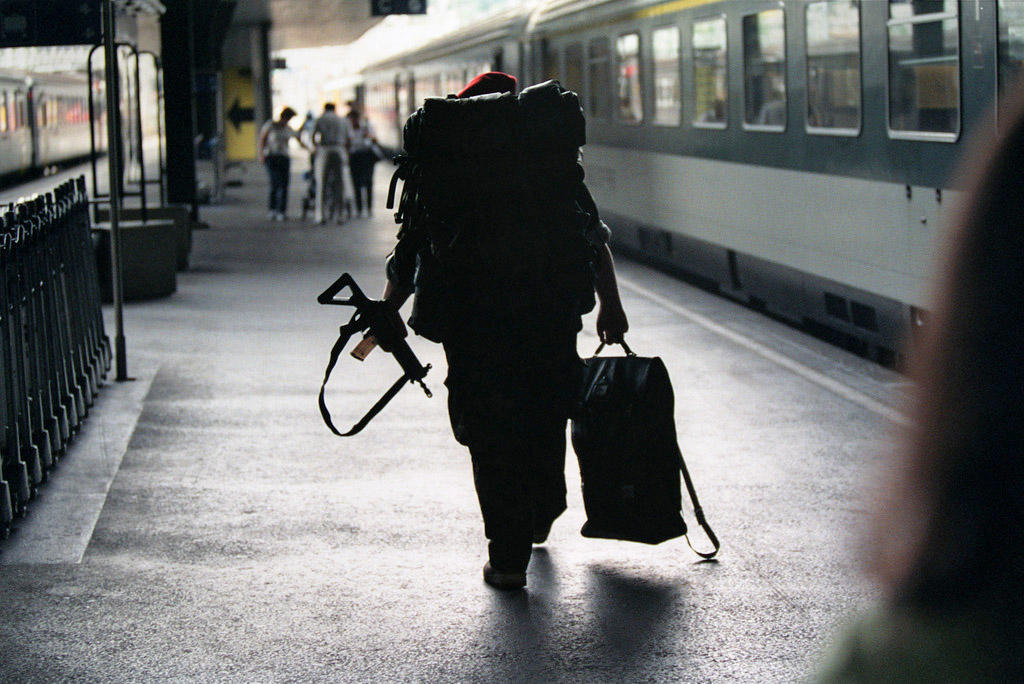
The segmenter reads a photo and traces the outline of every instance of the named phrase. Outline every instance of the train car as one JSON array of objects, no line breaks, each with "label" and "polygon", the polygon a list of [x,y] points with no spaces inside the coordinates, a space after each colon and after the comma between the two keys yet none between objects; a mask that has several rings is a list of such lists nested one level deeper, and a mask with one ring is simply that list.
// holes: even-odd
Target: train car
[{"label": "train car", "polygon": [[64,75],[49,74],[33,76],[31,84],[30,102],[34,115],[34,168],[42,168],[87,156],[91,153],[88,95],[88,81],[83,77]]},{"label": "train car", "polygon": [[468,79],[483,71],[498,70],[518,74],[523,73],[524,36],[531,13],[520,9],[512,9],[431,42],[424,46],[373,65],[363,72],[366,114],[378,134],[378,140],[386,149],[395,150],[401,149],[401,130],[407,118],[426,98],[456,93],[464,87]]},{"label": "train car", "polygon": [[30,169],[32,165],[32,131],[29,114],[29,83],[26,75],[16,72],[0,71],[0,177]]},{"label": "train car", "polygon": [[[587,115],[588,143],[584,151],[588,183],[611,227],[617,245],[741,301],[800,324],[888,363],[892,361],[907,328],[921,323],[942,221],[956,202],[953,170],[974,135],[994,132],[993,102],[1015,77],[1024,56],[1024,13],[1020,3],[943,0],[661,0],[549,0],[525,15],[520,36],[511,22],[507,34],[485,45],[496,52],[485,66],[509,70],[527,83],[555,78],[580,94]],[[413,79],[434,63],[465,64],[477,54],[466,36],[486,36],[482,27],[469,27],[455,36],[366,69],[366,78]]]},{"label": "train car", "polygon": [[[90,154],[90,124],[88,106],[88,81],[84,76],[55,74],[34,74],[10,71],[0,71],[0,176],[4,176],[42,171],[52,166],[85,158]],[[102,116],[96,123],[96,138],[102,150],[105,135]],[[102,102],[102,88],[96,84],[98,96]]]}]

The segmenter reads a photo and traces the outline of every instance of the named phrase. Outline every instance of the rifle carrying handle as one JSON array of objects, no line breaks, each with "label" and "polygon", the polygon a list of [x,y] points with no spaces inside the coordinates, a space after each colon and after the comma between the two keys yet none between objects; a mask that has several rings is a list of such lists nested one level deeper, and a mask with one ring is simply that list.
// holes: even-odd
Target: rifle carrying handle
[{"label": "rifle carrying handle", "polygon": [[[344,273],[317,297],[317,302],[322,305],[360,306],[370,301],[356,283],[349,273]],[[347,287],[350,291],[350,297],[339,299],[335,298],[337,294]]]}]

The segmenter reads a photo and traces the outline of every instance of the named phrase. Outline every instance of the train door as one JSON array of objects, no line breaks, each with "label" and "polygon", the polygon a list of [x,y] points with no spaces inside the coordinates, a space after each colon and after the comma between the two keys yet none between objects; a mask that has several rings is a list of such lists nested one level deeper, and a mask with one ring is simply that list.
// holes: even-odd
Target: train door
[{"label": "train door", "polygon": [[558,48],[552,44],[548,38],[543,38],[534,42],[532,47],[533,57],[531,61],[533,65],[531,82],[543,82],[549,80],[557,80],[562,81]]},{"label": "train door", "polygon": [[40,147],[41,141],[40,131],[42,123],[40,119],[44,115],[43,96],[34,86],[29,86],[26,95],[26,118],[29,129],[30,151],[30,168],[34,169],[39,167],[43,155]]}]

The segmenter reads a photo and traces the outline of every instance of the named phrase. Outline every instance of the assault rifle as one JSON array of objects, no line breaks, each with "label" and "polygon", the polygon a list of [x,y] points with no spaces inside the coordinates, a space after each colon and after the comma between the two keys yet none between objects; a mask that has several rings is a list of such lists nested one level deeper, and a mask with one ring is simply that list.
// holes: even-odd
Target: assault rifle
[{"label": "assault rifle", "polygon": [[[433,396],[423,380],[432,366],[421,364],[404,338],[406,333],[395,320],[393,310],[388,302],[369,299],[358,286],[350,274],[345,273],[316,298],[320,305],[352,306],[356,309],[348,323],[340,327],[339,336],[332,350],[319,395],[319,405],[323,421],[333,433],[339,436],[349,436],[357,434],[374,418],[407,383],[419,383],[428,398]],[[331,373],[350,338],[357,333],[366,333],[365,337],[353,351],[352,356],[362,361],[375,345],[391,353],[403,370],[403,374],[391,387],[349,431],[342,433],[334,426],[325,402],[325,389]],[[348,296],[337,297],[347,288]]]}]

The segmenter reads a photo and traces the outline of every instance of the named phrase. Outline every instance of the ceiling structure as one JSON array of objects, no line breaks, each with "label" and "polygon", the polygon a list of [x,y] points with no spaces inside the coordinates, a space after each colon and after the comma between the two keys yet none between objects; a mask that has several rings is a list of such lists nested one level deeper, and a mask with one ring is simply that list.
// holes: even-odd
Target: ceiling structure
[{"label": "ceiling structure", "polygon": [[269,23],[271,27],[271,51],[288,49],[340,45],[350,43],[381,21],[381,17],[370,17],[370,0],[236,0],[232,21],[232,25],[247,25]]}]

